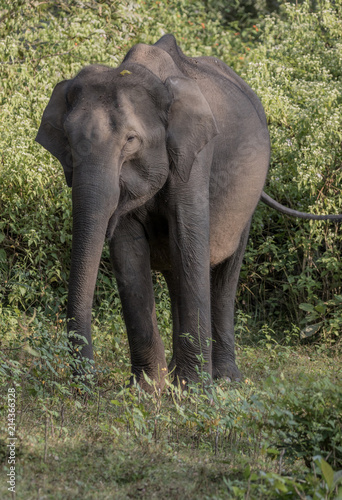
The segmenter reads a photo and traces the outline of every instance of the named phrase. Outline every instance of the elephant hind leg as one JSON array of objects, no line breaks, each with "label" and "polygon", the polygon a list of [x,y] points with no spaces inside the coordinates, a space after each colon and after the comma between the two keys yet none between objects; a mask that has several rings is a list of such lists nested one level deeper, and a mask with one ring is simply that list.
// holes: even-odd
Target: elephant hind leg
[{"label": "elephant hind leg", "polygon": [[211,306],[213,345],[212,356],[213,379],[224,378],[228,378],[231,380],[240,380],[241,374],[236,364],[235,359],[234,320],[234,306],[237,286],[245,249],[247,242],[249,233],[250,223],[249,222],[241,237],[239,246],[233,255],[212,269],[211,280]]}]

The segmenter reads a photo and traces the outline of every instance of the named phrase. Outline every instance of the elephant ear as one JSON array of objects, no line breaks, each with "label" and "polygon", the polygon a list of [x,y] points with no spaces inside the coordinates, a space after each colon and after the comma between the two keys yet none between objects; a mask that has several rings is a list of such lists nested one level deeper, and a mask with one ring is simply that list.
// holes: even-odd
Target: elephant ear
[{"label": "elephant ear", "polygon": [[63,167],[67,183],[70,188],[72,185],[72,158],[68,141],[63,126],[65,114],[67,110],[66,101],[66,91],[70,80],[64,80],[56,85],[54,89],[49,102],[43,114],[42,120],[35,140],[51,153],[59,160]]},{"label": "elephant ear", "polygon": [[197,83],[192,79],[183,77],[170,77],[164,82],[171,95],[172,100],[168,116],[167,141],[167,147],[174,167],[177,173],[183,182],[188,182],[193,164],[198,153],[203,149],[205,145],[219,133],[216,122],[208,103],[201,91]]}]

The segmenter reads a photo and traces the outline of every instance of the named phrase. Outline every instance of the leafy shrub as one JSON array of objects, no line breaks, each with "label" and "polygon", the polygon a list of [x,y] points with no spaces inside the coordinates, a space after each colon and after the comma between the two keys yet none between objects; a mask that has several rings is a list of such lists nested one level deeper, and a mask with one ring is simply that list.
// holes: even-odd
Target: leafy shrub
[{"label": "leafy shrub", "polygon": [[[342,468],[342,430],[340,418],[341,412],[341,395],[342,387],[339,382],[333,382],[327,378],[315,379],[302,376],[298,381],[297,391],[293,391],[293,380],[286,381],[270,377],[265,381],[265,389],[262,395],[252,395],[251,400],[251,412],[254,422],[259,425],[266,442],[284,452],[285,457],[294,460],[303,457],[309,467],[313,456],[322,455],[329,459],[333,466],[338,468]],[[279,455],[280,451],[275,454]]]},{"label": "leafy shrub", "polygon": [[[340,187],[342,158],[341,141],[341,43],[339,34],[342,6],[340,2],[321,2],[319,11],[312,12],[309,4],[305,3],[299,7],[289,4],[283,4],[281,18],[267,17],[260,26],[259,42],[246,55],[247,62],[242,69],[242,75],[261,98],[268,118],[272,145],[272,156],[266,191],[279,201],[296,209],[317,213],[341,213],[342,200]],[[255,215],[243,271],[243,288],[240,298],[246,305],[245,311],[250,314],[256,310],[257,317],[264,323],[272,316],[275,330],[281,331],[290,328],[292,324],[310,324],[311,318],[306,318],[299,309],[300,302],[316,306],[321,300],[326,305],[334,302],[334,318],[328,313],[328,306],[314,321],[323,323],[321,331],[326,337],[339,335],[339,330],[332,324],[340,313],[340,305],[337,297],[341,292],[341,236],[340,225],[330,222],[307,222],[287,218],[259,205]]]}]

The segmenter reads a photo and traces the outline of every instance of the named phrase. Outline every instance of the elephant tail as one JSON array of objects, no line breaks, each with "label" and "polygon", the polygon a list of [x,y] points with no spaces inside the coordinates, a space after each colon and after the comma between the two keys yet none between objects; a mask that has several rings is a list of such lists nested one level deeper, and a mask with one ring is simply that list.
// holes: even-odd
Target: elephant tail
[{"label": "elephant tail", "polygon": [[290,216],[304,219],[317,220],[342,220],[342,214],[326,215],[320,215],[302,212],[291,209],[277,202],[264,192],[262,192],[260,199],[267,205],[272,208],[286,215]]}]

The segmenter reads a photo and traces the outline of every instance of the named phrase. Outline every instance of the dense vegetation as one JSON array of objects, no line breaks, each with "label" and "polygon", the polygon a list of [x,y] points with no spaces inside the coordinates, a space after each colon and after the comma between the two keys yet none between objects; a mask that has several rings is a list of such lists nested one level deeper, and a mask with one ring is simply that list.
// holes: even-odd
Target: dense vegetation
[{"label": "dense vegetation", "polygon": [[[74,361],[68,350],[64,323],[71,242],[71,202],[60,164],[34,141],[43,110],[55,84],[90,63],[118,65],[129,48],[137,42],[153,43],[165,33],[173,32],[186,55],[216,55],[236,70],[260,96],[267,114],[272,142],[272,156],[266,191],[281,202],[296,209],[318,213],[342,213],[342,85],[341,0],[282,4],[270,1],[240,2],[173,0],[151,1],[12,1],[0,0],[0,333],[0,379],[4,388],[17,388],[17,498],[71,498],[153,498],[277,498],[334,498],[340,475],[332,470],[342,469],[342,375],[340,332],[342,326],[341,255],[342,238],[339,223],[291,220],[260,204],[255,214],[237,299],[238,361],[246,377],[240,385],[218,384],[208,391],[200,388],[181,394],[171,387],[165,394],[150,396],[124,388],[129,372],[128,349],[116,286],[111,272],[106,248],[100,268],[94,306],[94,340],[98,381],[94,388],[70,380],[70,367]],[[169,301],[161,275],[154,275],[160,329],[169,355],[171,324]],[[3,462],[2,477],[7,474],[7,427],[1,423],[0,458]],[[7,415],[7,391],[1,391],[3,414]],[[0,486],[1,498],[7,497],[7,484]],[[73,468],[75,480],[68,474]]]}]

